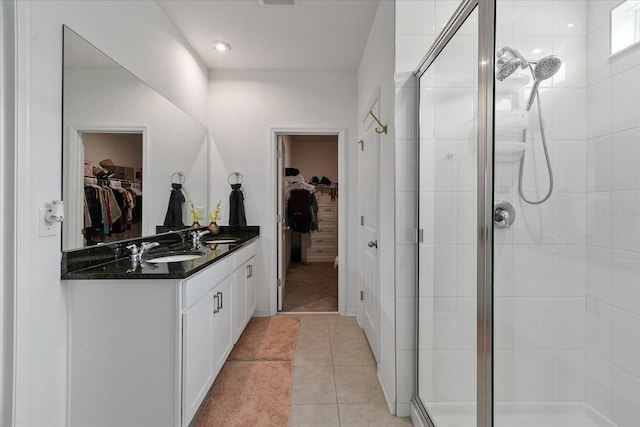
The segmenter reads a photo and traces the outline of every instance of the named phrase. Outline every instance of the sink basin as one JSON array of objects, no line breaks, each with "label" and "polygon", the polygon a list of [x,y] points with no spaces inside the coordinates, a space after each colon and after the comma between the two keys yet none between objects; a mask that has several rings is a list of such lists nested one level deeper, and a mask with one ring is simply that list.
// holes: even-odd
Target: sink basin
[{"label": "sink basin", "polygon": [[207,239],[207,240],[203,242],[206,244],[224,244],[235,243],[240,239]]},{"label": "sink basin", "polygon": [[179,262],[193,260],[199,258],[204,255],[200,253],[195,254],[183,254],[163,256],[149,259],[145,262],[154,263],[166,263]]}]

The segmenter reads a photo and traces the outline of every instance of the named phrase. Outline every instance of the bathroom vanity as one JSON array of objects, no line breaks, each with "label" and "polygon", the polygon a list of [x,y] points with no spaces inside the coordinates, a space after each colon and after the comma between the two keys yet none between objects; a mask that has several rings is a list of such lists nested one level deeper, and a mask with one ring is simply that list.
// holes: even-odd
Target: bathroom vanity
[{"label": "bathroom vanity", "polygon": [[[189,426],[225,361],[256,308],[256,284],[253,273],[256,267],[258,227],[248,227],[242,235],[231,236],[233,243],[205,244],[214,238],[203,236],[196,249],[202,256],[192,260],[153,264],[144,260],[191,247],[188,231],[156,236],[161,244],[147,253],[140,262],[132,262],[125,248],[131,242],[103,246],[80,251],[64,253],[62,277],[68,292],[69,316],[68,382],[69,426]],[[107,260],[109,253],[117,255]]]}]

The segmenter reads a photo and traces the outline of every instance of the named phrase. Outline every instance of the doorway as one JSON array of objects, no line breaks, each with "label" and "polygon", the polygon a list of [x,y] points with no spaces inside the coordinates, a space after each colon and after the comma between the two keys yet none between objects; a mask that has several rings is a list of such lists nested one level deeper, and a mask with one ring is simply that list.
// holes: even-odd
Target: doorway
[{"label": "doorway", "polygon": [[286,312],[337,312],[339,308],[338,301],[338,283],[339,209],[340,203],[338,178],[339,174],[339,134],[283,133],[277,137],[278,151],[278,176],[277,180],[278,216],[278,310]]}]

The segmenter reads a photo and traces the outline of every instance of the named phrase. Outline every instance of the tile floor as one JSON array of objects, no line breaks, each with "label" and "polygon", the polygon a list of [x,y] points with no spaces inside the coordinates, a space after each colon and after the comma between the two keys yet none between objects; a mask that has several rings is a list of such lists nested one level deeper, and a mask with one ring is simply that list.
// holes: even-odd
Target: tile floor
[{"label": "tile floor", "polygon": [[371,426],[388,427],[413,425],[408,418],[396,418],[390,414],[377,378],[376,364],[364,334],[354,317],[343,317],[336,314],[294,314],[302,318],[294,358],[291,411],[291,427],[348,427]]}]

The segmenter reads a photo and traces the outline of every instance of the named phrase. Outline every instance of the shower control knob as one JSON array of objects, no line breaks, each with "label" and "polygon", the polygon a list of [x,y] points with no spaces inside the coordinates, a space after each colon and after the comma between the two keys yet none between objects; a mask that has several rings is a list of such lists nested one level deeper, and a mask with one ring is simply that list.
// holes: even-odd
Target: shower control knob
[{"label": "shower control knob", "polygon": [[508,228],[512,225],[515,219],[515,210],[511,204],[505,201],[499,201],[494,204],[494,224],[495,228],[499,229],[503,229]]}]

